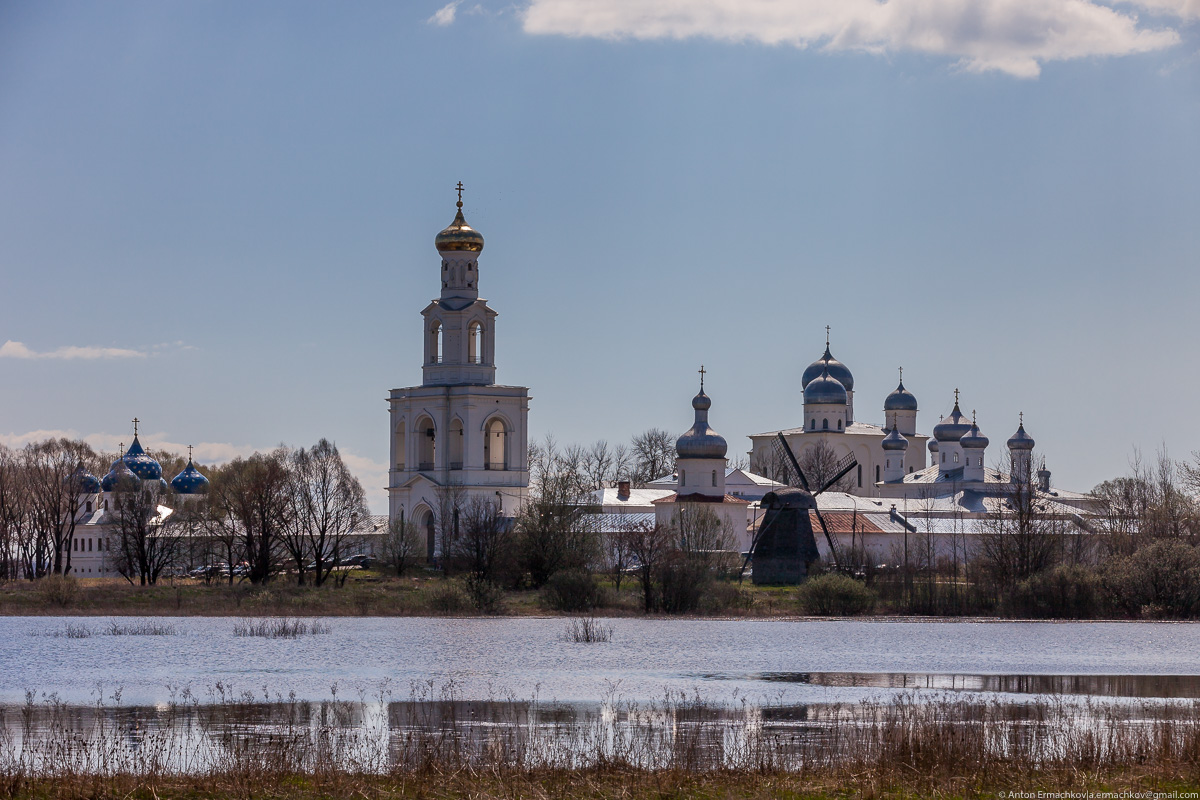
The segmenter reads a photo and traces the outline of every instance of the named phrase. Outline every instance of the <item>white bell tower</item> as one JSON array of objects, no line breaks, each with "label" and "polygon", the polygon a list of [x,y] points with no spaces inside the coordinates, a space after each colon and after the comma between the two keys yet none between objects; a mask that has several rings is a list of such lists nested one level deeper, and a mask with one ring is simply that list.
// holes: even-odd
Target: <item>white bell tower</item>
[{"label": "white bell tower", "polygon": [[527,423],[529,397],[528,388],[495,384],[495,312],[479,294],[479,256],[485,243],[482,235],[468,225],[463,215],[462,183],[458,184],[457,214],[451,224],[437,235],[434,243],[440,257],[440,295],[423,310],[422,386],[391,390],[389,397],[391,430],[389,484],[389,515],[419,525],[426,534],[427,556],[434,559],[441,547],[433,534],[451,505],[462,506],[477,496],[498,504],[505,515],[513,515],[528,496]]}]

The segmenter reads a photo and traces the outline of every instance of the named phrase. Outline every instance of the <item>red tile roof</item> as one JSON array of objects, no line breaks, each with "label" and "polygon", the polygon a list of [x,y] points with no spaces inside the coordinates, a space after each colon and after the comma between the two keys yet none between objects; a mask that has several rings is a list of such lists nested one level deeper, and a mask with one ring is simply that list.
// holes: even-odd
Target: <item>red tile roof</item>
[{"label": "red tile roof", "polygon": [[721,503],[745,505],[749,505],[750,501],[731,495],[727,494],[721,497],[705,495],[698,493],[693,493],[685,495],[680,495],[677,493],[652,501],[653,504],[664,503],[708,503],[717,504]]},{"label": "red tile roof", "polygon": [[[853,532],[862,533],[880,533],[884,531],[873,523],[863,514],[855,514],[851,512],[823,512],[822,515],[830,533],[843,534],[849,534]],[[821,531],[820,523],[815,512],[810,511],[810,520],[815,532]]]}]

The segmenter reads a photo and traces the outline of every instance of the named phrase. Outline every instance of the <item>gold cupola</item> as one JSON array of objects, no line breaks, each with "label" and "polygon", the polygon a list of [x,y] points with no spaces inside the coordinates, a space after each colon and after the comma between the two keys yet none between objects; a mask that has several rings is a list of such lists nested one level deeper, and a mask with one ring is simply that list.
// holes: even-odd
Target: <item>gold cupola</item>
[{"label": "gold cupola", "polygon": [[458,192],[457,213],[451,224],[436,235],[435,242],[436,249],[440,252],[466,251],[476,253],[482,252],[484,244],[484,238],[479,232],[469,226],[464,217],[462,210],[463,205],[462,198],[463,185],[460,181],[456,187]]}]

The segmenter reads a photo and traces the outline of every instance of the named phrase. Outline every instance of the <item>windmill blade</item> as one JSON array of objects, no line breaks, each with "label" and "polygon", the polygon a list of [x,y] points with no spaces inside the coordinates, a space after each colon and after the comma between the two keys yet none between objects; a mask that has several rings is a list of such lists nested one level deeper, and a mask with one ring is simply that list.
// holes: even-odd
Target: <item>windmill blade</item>
[{"label": "windmill blade", "polygon": [[[750,547],[743,562],[743,565],[739,574],[738,578],[739,584],[746,569],[754,556],[760,541],[765,531],[771,527],[770,525],[760,524],[755,534]],[[775,524],[776,520],[773,519],[771,525]]]},{"label": "windmill blade", "polygon": [[814,511],[820,524],[825,537],[832,557],[839,570],[843,568],[836,544],[818,507],[814,504]]},{"label": "windmill blade", "polygon": [[859,464],[853,454],[848,454],[835,468],[835,472],[834,477],[825,482],[823,486],[814,493],[814,496],[821,494],[839,481],[847,474]]},{"label": "windmill blade", "polygon": [[798,485],[806,491],[811,491],[808,482],[783,434],[779,432],[775,441],[775,448],[777,455],[781,455],[785,466],[790,464],[791,470],[795,477],[795,480],[789,480],[789,484],[794,486]]}]

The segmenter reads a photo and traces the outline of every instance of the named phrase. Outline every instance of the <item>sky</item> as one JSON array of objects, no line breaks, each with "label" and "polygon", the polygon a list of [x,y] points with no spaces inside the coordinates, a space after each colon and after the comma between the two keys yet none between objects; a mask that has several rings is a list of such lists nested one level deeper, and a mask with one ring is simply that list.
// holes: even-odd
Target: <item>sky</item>
[{"label": "sky", "polygon": [[1200,0],[839,0],[487,0],[330,3],[326,2],[0,2],[0,442],[16,447],[51,434],[80,436],[103,449],[130,442],[135,415],[145,443],[219,461],[277,445],[333,440],[366,487],[373,512],[385,513],[389,389],[421,383],[421,310],[441,288],[433,236],[454,218],[454,184],[463,181],[466,219],[487,238],[480,260],[480,292],[497,312],[498,382],[531,387],[530,434],[564,442],[623,441],[652,426],[682,433],[703,363],[713,426],[742,455],[750,434],[801,424],[801,371],[821,354],[829,324],[833,354],[854,371],[856,418],[878,424],[901,365],[925,434],[952,407],[955,388],[992,442],[987,458],[997,462],[1021,412],[1059,486],[1082,491],[1127,471],[1132,454],[1166,448],[1178,459],[1200,449],[1200,376],[1194,350],[1200,330]]}]

